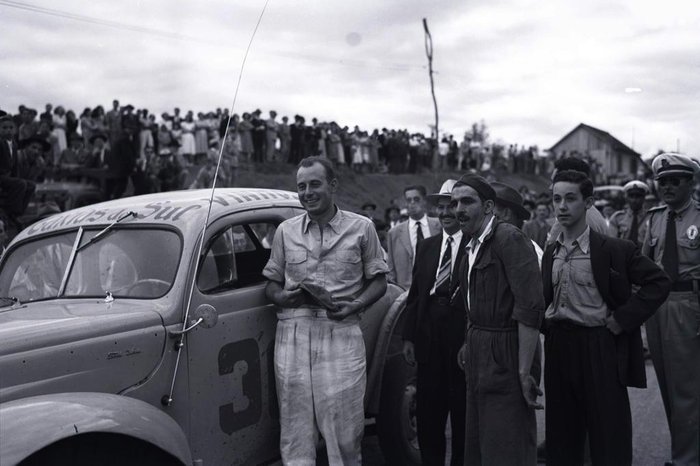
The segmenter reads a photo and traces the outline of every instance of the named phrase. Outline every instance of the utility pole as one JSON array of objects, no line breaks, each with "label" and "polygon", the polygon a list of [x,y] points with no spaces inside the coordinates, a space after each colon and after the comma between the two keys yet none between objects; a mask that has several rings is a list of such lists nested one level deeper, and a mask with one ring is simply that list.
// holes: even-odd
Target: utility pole
[{"label": "utility pole", "polygon": [[437,103],[434,86],[433,69],[432,67],[433,53],[432,37],[428,27],[427,20],[423,17],[423,23],[425,35],[424,37],[426,54],[428,61],[429,74],[431,91],[435,115],[435,145],[433,149],[432,163],[432,167],[434,170],[438,168],[439,164],[439,119]]}]

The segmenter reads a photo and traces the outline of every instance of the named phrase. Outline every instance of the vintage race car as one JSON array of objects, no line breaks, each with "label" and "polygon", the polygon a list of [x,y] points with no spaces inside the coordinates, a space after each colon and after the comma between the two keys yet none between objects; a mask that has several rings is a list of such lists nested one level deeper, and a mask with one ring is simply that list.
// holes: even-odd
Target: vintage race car
[{"label": "vintage race car", "polygon": [[[295,193],[268,189],[229,189],[216,189],[207,228],[202,237],[211,191],[178,191],[135,197],[87,206],[45,218],[22,231],[11,243],[0,264],[0,456],[2,464],[119,464],[246,465],[269,464],[279,457],[278,409],[272,362],[277,309],[264,296],[265,280],[261,273],[268,259],[274,231],[281,221],[304,212]],[[413,373],[401,356],[400,328],[406,293],[391,284],[384,297],[363,313],[361,323],[367,349],[368,373],[366,412],[380,436],[381,445],[391,464],[419,464],[419,458],[412,421]]]}]

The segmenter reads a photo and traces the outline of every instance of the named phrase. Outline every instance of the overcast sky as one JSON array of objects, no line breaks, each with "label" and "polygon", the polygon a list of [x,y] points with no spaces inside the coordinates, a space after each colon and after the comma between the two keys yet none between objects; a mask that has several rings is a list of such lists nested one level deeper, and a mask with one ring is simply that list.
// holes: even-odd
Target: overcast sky
[{"label": "overcast sky", "polygon": [[[547,148],[581,122],[603,129],[644,155],[657,149],[675,150],[679,140],[681,151],[700,155],[700,2],[696,0],[562,0],[547,2],[535,0],[348,0],[270,0],[244,69],[235,112],[276,109],[281,115],[300,114],[350,126],[407,128],[426,132],[433,119],[421,20],[427,18],[433,36],[435,79],[442,129],[460,138],[473,121],[486,120],[492,139]],[[61,104],[79,113],[84,107],[110,106],[112,98],[160,113],[175,106],[196,111],[231,106],[244,53],[265,0],[122,0],[0,1],[1,42],[0,107],[15,111],[20,103],[42,110],[45,103]]]}]

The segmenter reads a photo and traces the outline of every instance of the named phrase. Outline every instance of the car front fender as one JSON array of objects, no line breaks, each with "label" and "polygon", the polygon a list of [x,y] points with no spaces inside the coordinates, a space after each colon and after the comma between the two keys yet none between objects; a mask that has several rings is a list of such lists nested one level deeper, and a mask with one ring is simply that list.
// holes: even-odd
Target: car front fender
[{"label": "car front fender", "polygon": [[126,435],[149,443],[168,453],[185,464],[193,464],[187,438],[178,424],[168,415],[143,401],[118,395],[88,392],[90,393],[63,393],[38,396],[14,400],[0,405],[0,439],[0,454],[3,464],[13,465],[51,444],[61,440],[87,433],[108,433]]}]

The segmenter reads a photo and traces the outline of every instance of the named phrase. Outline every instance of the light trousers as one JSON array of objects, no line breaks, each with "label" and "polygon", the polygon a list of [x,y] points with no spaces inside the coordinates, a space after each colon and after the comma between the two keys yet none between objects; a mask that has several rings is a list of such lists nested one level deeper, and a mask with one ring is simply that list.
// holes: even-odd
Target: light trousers
[{"label": "light trousers", "polygon": [[314,466],[316,462],[316,446],[319,430],[325,442],[330,465],[361,465],[361,442],[364,430],[364,400],[366,381],[366,358],[364,341],[357,317],[353,316],[339,322],[330,320],[323,316],[311,317],[300,317],[282,318],[278,321],[275,344],[275,371],[280,413],[281,438],[280,447],[282,460],[285,465],[296,466]]},{"label": "light trousers", "polygon": [[672,458],[674,465],[683,466],[689,465],[696,466],[700,465],[700,338],[697,334],[698,328],[698,298],[693,292],[672,292],[667,300],[646,323],[647,338],[664,405],[671,434]]}]

